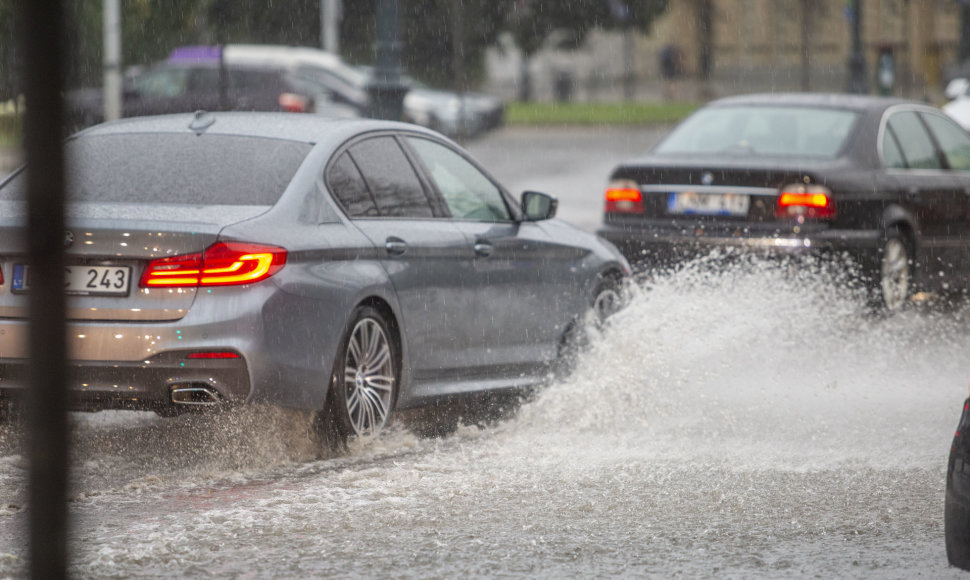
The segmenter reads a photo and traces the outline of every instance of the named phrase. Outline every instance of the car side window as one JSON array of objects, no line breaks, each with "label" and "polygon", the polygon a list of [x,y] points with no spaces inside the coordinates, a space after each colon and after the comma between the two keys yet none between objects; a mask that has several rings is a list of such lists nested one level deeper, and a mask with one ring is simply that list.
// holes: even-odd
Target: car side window
[{"label": "car side window", "polygon": [[948,164],[951,169],[965,171],[970,170],[970,135],[950,120],[939,115],[931,114],[922,114],[923,118],[926,122],[943,152]]},{"label": "car side window", "polygon": [[940,169],[941,165],[936,149],[925,127],[914,111],[906,111],[894,114],[888,121],[888,125],[899,139],[900,147],[910,169]]},{"label": "car side window", "polygon": [[173,69],[160,69],[147,72],[133,80],[133,86],[142,96],[159,98],[174,97],[184,94],[187,86],[189,69],[181,68]]},{"label": "car side window", "polygon": [[372,138],[356,143],[349,148],[349,154],[359,169],[376,203],[381,216],[390,217],[433,217],[433,210],[429,199],[412,165],[395,139],[389,136]]},{"label": "car side window", "polygon": [[906,161],[895,137],[892,130],[888,128],[884,131],[882,145],[882,150],[884,162],[887,168],[899,168],[903,169],[907,167]]},{"label": "car side window", "polygon": [[408,141],[417,153],[426,167],[454,218],[483,221],[510,221],[511,217],[499,188],[479,170],[456,152],[445,146],[427,139],[409,137]]},{"label": "car side window", "polygon": [[326,182],[329,189],[343,207],[349,217],[375,217],[379,215],[376,204],[359,171],[349,154],[345,152],[330,166],[327,173]]}]

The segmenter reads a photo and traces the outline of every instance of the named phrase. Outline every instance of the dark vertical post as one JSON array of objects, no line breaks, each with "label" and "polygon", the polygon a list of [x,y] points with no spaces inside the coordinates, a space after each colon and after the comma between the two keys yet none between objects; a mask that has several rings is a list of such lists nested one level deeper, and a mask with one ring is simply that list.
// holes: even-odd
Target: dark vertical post
[{"label": "dark vertical post", "polygon": [[15,4],[22,9],[21,34],[24,55],[28,58],[24,71],[26,103],[24,140],[28,164],[27,177],[28,215],[27,233],[32,282],[30,301],[30,384],[28,388],[30,541],[31,577],[45,580],[65,578],[67,563],[67,539],[68,431],[65,357],[66,353],[64,277],[64,191],[63,116],[61,99],[63,72],[64,13],[61,0],[32,0]]},{"label": "dark vertical post", "polygon": [[801,85],[801,89],[804,93],[810,91],[811,83],[810,73],[811,63],[811,47],[810,47],[812,27],[812,9],[814,8],[812,0],[801,0],[801,65],[800,69]]},{"label": "dark vertical post", "polygon": [[700,79],[702,83],[702,93],[707,97],[711,92],[710,83],[712,79],[712,64],[714,39],[713,18],[713,8],[711,0],[700,0],[698,12],[698,38],[699,42],[698,69]]},{"label": "dark vertical post", "polygon": [[634,101],[636,96],[635,51],[635,45],[636,41],[635,30],[631,22],[626,22],[623,41],[624,45],[624,99],[628,102]]},{"label": "dark vertical post", "polygon": [[958,50],[958,64],[963,65],[970,57],[970,0],[958,0],[960,5],[960,36]]},{"label": "dark vertical post", "polygon": [[858,94],[864,94],[868,92],[866,76],[866,63],[862,39],[862,19],[863,11],[862,0],[850,0],[848,13],[851,29],[851,51],[848,63],[849,83],[847,92]]},{"label": "dark vertical post", "polygon": [[403,115],[403,98],[408,89],[401,83],[401,51],[399,39],[400,16],[398,0],[376,0],[376,53],[374,75],[368,88],[371,99],[371,107],[370,116],[378,119],[401,120]]},{"label": "dark vertical post", "polygon": [[465,121],[465,98],[466,86],[464,49],[465,33],[462,0],[452,0],[451,6],[453,72],[455,79],[455,89],[459,96],[460,103],[459,107],[456,139],[460,142],[464,141],[467,136],[467,129]]}]

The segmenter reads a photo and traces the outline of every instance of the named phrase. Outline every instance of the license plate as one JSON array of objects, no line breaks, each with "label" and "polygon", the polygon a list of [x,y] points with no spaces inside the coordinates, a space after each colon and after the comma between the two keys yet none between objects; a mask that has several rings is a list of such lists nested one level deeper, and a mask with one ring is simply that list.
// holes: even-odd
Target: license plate
[{"label": "license plate", "polygon": [[[82,295],[110,295],[125,296],[129,294],[131,271],[131,266],[83,266],[73,265],[65,268],[65,292],[69,294]],[[29,266],[22,264],[14,264],[12,287],[13,292],[24,292],[30,290],[31,280],[31,274]]]},{"label": "license plate", "polygon": [[690,191],[670,193],[668,197],[668,213],[674,214],[697,215],[747,216],[751,199],[747,194],[725,193],[701,193]]}]

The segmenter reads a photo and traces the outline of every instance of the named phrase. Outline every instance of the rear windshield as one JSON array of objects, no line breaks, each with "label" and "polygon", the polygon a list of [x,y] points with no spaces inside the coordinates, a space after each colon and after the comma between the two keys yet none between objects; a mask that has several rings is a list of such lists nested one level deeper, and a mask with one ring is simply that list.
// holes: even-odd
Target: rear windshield
[{"label": "rear windshield", "polygon": [[672,131],[653,151],[660,154],[673,154],[718,153],[743,155],[750,154],[823,157],[833,158],[840,152],[858,117],[857,113],[843,110],[803,107],[755,106],[708,107],[697,112]]},{"label": "rear windshield", "polygon": [[[128,134],[79,137],[68,142],[66,148],[69,201],[188,204],[193,205],[274,205],[311,149],[310,144],[276,139],[219,135],[188,134]],[[21,172],[0,189],[0,200],[25,200],[26,174]]]}]

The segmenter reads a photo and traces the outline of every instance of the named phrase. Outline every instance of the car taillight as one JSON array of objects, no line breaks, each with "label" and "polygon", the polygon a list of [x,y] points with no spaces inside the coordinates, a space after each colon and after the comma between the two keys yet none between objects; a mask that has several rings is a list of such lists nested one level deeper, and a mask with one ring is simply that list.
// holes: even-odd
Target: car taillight
[{"label": "car taillight", "polygon": [[310,104],[310,100],[303,96],[292,93],[281,93],[277,99],[282,111],[289,112],[296,112],[300,113],[309,112]]},{"label": "car taillight", "polygon": [[194,352],[187,355],[186,358],[196,360],[209,360],[232,359],[237,359],[241,358],[239,354],[233,351],[203,351],[201,352]]},{"label": "car taillight", "polygon": [[287,252],[284,248],[266,245],[236,242],[217,242],[202,252],[152,260],[146,268],[141,278],[140,287],[147,288],[160,288],[239,285],[255,283],[270,277],[281,269],[286,263]]},{"label": "car taillight", "polygon": [[823,185],[800,184],[792,184],[784,187],[780,190],[776,207],[776,217],[785,218],[802,216],[808,218],[818,218],[823,219],[836,217],[836,208],[829,189]]},{"label": "car taillight", "polygon": [[643,213],[643,197],[638,185],[635,181],[629,180],[614,180],[609,183],[605,193],[605,213]]}]

